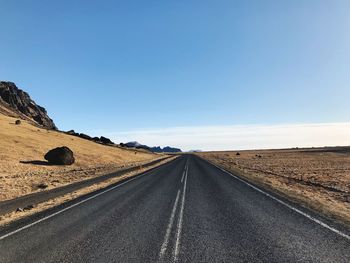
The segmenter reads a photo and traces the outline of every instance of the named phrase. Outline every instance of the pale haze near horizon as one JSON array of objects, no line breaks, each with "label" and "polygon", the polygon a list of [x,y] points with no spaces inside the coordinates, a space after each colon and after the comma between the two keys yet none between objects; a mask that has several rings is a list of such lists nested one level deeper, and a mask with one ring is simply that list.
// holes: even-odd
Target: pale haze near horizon
[{"label": "pale haze near horizon", "polygon": [[0,79],[12,81],[29,93],[38,104],[44,106],[57,125],[62,130],[73,130],[98,136],[112,134],[115,142],[138,141],[144,144],[206,150],[268,148],[337,145],[348,145],[350,106],[350,66],[350,1],[340,0],[281,1],[277,0],[253,1],[57,1],[44,2],[37,0],[27,1],[5,0],[0,2],[2,13],[0,51]]},{"label": "pale haze near horizon", "polygon": [[238,150],[282,148],[307,147],[341,146],[350,145],[350,138],[349,134],[350,128],[350,122],[348,123],[330,123],[308,124],[263,125],[243,125],[221,126],[185,127],[176,127],[164,129],[154,129],[134,131],[116,132],[100,131],[95,134],[104,133],[111,137],[114,141],[119,142],[131,141],[135,140],[151,146],[167,146],[171,142],[185,151],[196,150],[212,151],[215,150]]}]

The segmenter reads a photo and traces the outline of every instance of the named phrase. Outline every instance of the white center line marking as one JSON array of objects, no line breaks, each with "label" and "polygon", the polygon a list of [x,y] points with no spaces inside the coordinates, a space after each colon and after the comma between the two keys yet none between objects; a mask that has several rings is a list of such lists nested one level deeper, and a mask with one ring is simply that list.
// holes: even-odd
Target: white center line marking
[{"label": "white center line marking", "polygon": [[310,215],[305,212],[302,211],[275,197],[255,186],[236,176],[222,168],[213,163],[209,161],[205,160],[211,164],[225,173],[242,182],[248,186],[272,199],[285,206],[299,214],[322,226],[322,227],[326,228],[335,233],[349,240],[350,240],[350,236],[344,233],[339,230],[334,228],[329,225]]},{"label": "white center line marking", "polygon": [[182,183],[184,178],[185,172],[185,170],[182,175],[181,182]]},{"label": "white center line marking", "polygon": [[183,213],[184,209],[185,201],[186,188],[187,184],[188,170],[186,169],[184,186],[183,190],[181,206],[179,217],[178,225],[177,227],[176,240],[174,252],[174,261],[177,262],[180,249],[180,241],[182,229],[183,221]]},{"label": "white center line marking", "polygon": [[159,261],[162,261],[163,258],[167,249],[168,244],[171,231],[174,221],[175,217],[175,214],[177,209],[180,192],[180,190],[178,190],[177,194],[172,211],[169,221],[164,239],[164,241],[161,247],[159,255]]}]

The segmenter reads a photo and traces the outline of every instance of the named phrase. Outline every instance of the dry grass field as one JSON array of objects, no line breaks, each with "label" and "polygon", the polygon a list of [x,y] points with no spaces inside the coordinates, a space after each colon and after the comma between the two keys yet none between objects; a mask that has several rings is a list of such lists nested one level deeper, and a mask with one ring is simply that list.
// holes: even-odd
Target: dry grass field
[{"label": "dry grass field", "polygon": [[[43,184],[47,185],[47,189],[56,187],[109,172],[114,171],[123,167],[139,165],[143,163],[163,157],[162,155],[154,154],[146,152],[124,149],[112,146],[107,146],[55,131],[38,128],[24,121],[19,125],[15,125],[15,118],[0,115],[0,201],[10,199],[40,190],[38,185]],[[73,150],[76,161],[72,166],[58,166],[45,164],[43,156],[48,150],[60,146],[67,146]]]},{"label": "dry grass field", "polygon": [[236,152],[215,152],[199,153],[200,156],[224,168],[260,185],[268,188],[278,193],[314,210],[322,213],[329,217],[345,224],[350,225],[350,147],[338,147],[334,148],[323,148],[280,150],[240,151],[238,156]]}]

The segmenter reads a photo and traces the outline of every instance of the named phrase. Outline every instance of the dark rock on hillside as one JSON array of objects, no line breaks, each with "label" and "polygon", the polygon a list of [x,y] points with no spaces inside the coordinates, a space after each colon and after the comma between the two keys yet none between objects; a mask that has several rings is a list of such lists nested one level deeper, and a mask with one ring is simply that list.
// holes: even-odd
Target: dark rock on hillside
[{"label": "dark rock on hillside", "polygon": [[73,130],[70,130],[64,133],[75,136],[88,140],[104,144],[114,144],[114,142],[110,140],[110,139],[103,136],[99,137],[92,137],[86,134],[82,133],[77,133]]},{"label": "dark rock on hillside", "polygon": [[70,165],[74,163],[75,161],[74,155],[72,151],[68,147],[64,146],[62,147],[58,147],[49,151],[49,152],[45,154],[44,158],[51,164],[60,165]]},{"label": "dark rock on hillside", "polygon": [[16,125],[20,125],[21,124],[21,120],[16,120],[15,123]]},{"label": "dark rock on hillside", "polygon": [[81,137],[79,133],[77,133],[73,130],[68,130],[70,131],[64,132],[67,134],[78,137]]},{"label": "dark rock on hillside", "polygon": [[90,137],[90,136],[83,133],[80,133],[79,136],[80,137],[84,139],[91,140],[93,139]]},{"label": "dark rock on hillside", "polygon": [[106,144],[114,144],[110,139],[103,136],[100,137],[100,142]]},{"label": "dark rock on hillside", "polygon": [[67,134],[72,135],[76,135],[75,131],[74,130],[70,130],[66,132]]},{"label": "dark rock on hillside", "polygon": [[53,121],[49,117],[45,109],[34,102],[27,93],[20,89],[12,82],[0,81],[0,100],[1,112],[13,117],[17,117],[28,120],[43,127],[50,129],[57,129]]}]

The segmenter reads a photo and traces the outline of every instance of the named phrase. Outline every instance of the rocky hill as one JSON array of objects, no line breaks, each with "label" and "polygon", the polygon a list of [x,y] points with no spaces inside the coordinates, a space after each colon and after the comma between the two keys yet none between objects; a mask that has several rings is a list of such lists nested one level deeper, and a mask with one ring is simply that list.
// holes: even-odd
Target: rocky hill
[{"label": "rocky hill", "polygon": [[48,115],[46,109],[36,104],[30,97],[27,93],[17,87],[14,83],[5,81],[0,81],[0,113],[1,113],[7,116],[23,119],[31,122],[44,128],[57,130],[56,126],[53,121]]},{"label": "rocky hill", "polygon": [[150,150],[150,151],[160,153],[173,153],[182,152],[181,149],[168,146],[167,146],[163,148],[162,148],[159,146],[155,147],[151,147]]}]

